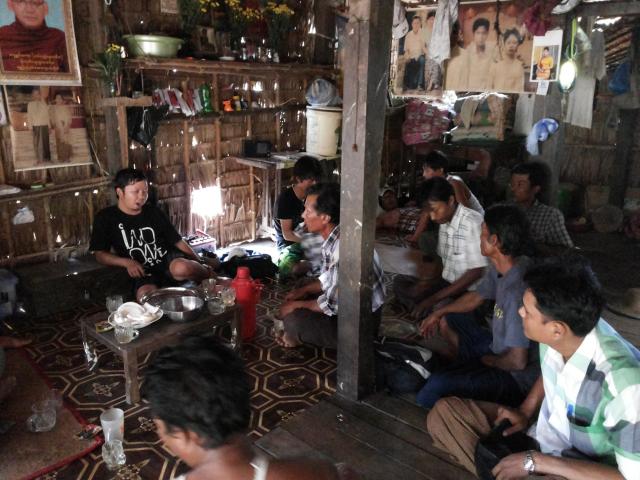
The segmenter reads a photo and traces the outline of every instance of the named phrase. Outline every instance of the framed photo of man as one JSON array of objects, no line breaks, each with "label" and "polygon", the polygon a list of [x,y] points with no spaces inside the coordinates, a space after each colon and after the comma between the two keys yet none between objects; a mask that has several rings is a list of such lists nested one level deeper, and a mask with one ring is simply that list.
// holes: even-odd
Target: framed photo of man
[{"label": "framed photo of man", "polygon": [[[530,62],[533,40],[523,24],[523,9],[519,3],[507,0],[500,3],[500,12],[495,2],[460,4],[458,16],[458,29],[453,32],[451,42],[451,56],[445,63],[444,89],[465,92],[489,92],[514,93],[535,92],[537,86],[530,81]],[[496,20],[498,20],[499,34],[496,29]]]},{"label": "framed photo of man", "polygon": [[393,86],[393,93],[398,96],[404,96],[434,98],[439,98],[442,94],[442,86],[443,74],[441,66],[429,57],[429,49],[435,16],[435,7],[407,8],[406,16],[409,27],[408,32],[394,44],[395,60],[392,73],[394,77]]},{"label": "framed photo of man", "polygon": [[79,99],[79,89],[65,86],[5,86],[5,92],[9,113],[11,146],[14,170],[19,171],[66,167],[90,164],[92,163],[83,107]]},{"label": "framed photo of man", "polygon": [[80,71],[75,40],[71,0],[0,0],[0,82],[11,85],[64,85],[69,86],[81,84]]}]

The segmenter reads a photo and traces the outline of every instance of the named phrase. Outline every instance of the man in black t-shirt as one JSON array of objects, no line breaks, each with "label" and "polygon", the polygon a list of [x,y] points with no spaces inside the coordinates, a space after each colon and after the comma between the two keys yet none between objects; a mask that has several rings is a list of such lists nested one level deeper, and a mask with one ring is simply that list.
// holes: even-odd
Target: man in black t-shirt
[{"label": "man in black t-shirt", "polygon": [[322,174],[322,170],[319,162],[316,158],[309,156],[302,156],[293,167],[293,185],[285,189],[278,197],[275,204],[273,219],[274,228],[276,233],[276,244],[280,253],[278,263],[281,278],[289,276],[294,265],[304,258],[304,254],[300,245],[301,237],[295,233],[295,229],[302,221],[302,215],[307,188],[319,181]]},{"label": "man in black t-shirt", "polygon": [[200,281],[213,275],[211,267],[201,264],[198,256],[182,238],[164,214],[155,206],[146,204],[148,197],[148,183],[143,173],[133,169],[124,169],[117,172],[114,182],[118,204],[99,211],[94,221],[90,246],[90,251],[94,252],[99,263],[106,265],[126,268],[130,277],[134,278],[136,299],[140,300],[142,296],[160,287],[171,285],[181,281],[189,280]]}]

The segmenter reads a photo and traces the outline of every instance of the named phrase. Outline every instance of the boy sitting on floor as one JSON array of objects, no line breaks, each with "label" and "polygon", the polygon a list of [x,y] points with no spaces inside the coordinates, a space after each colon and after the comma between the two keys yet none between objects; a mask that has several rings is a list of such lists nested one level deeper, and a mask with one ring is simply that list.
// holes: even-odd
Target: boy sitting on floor
[{"label": "boy sitting on floor", "polygon": [[[468,290],[473,290],[484,273],[487,262],[480,249],[480,240],[482,215],[458,203],[455,198],[453,187],[444,178],[432,178],[423,185],[431,221],[439,225],[437,251],[438,256],[442,259],[442,275],[420,279],[405,275],[398,275],[394,278],[393,287],[396,300],[407,308],[412,309],[413,318],[420,318],[429,313],[439,302],[460,296]],[[424,204],[424,199],[420,198],[420,202]]]},{"label": "boy sitting on floor", "polygon": [[280,276],[283,279],[293,275],[295,266],[305,257],[301,243],[301,236],[296,232],[296,228],[302,221],[302,214],[304,210],[304,202],[308,188],[321,179],[322,171],[319,161],[315,158],[310,156],[303,156],[297,160],[293,168],[293,184],[280,193],[275,203],[273,218],[273,223],[276,239],[276,245],[279,252],[278,264]]},{"label": "boy sitting on floor", "polygon": [[118,203],[102,210],[95,216],[89,250],[95,253],[96,259],[101,264],[125,268],[134,281],[135,296],[138,301],[145,295],[161,287],[174,285],[178,282],[189,280],[199,282],[214,275],[213,267],[202,263],[199,257],[183,239],[161,210],[153,205],[147,204],[148,194],[148,182],[143,172],[133,169],[124,169],[117,172],[114,182]]}]

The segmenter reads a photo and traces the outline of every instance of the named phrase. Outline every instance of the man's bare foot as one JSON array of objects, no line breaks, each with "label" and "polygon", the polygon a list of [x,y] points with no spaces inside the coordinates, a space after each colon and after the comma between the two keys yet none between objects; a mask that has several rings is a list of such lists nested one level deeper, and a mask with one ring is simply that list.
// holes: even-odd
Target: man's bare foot
[{"label": "man's bare foot", "polygon": [[33,338],[22,338],[3,336],[5,337],[0,337],[0,347],[9,348],[19,348],[27,345],[33,342]]},{"label": "man's bare foot", "polygon": [[284,348],[294,348],[302,345],[302,342],[292,337],[284,331],[279,331],[275,336],[275,340],[278,345]]}]

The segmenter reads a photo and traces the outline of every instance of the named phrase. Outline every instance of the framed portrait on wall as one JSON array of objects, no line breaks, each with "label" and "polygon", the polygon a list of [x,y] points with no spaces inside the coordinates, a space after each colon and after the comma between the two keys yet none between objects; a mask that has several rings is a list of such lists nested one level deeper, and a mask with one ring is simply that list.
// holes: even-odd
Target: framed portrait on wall
[{"label": "framed portrait on wall", "polygon": [[83,107],[79,99],[77,88],[62,86],[5,86],[5,93],[9,113],[11,145],[14,170],[19,171],[66,167],[90,164],[92,163]]},{"label": "framed portrait on wall", "polygon": [[[523,17],[524,9],[519,3],[507,0],[500,3],[501,7],[499,12],[495,3],[461,3],[458,15],[459,28],[452,40],[451,58],[445,62],[444,89],[466,92],[491,92],[512,93],[535,92],[537,86],[530,82],[530,62],[533,39],[524,26]],[[497,22],[500,34],[495,27]]]},{"label": "framed portrait on wall", "polygon": [[533,40],[532,56],[530,66],[530,82],[549,81],[557,81],[558,77],[561,53],[563,32],[560,30],[548,31],[544,36],[535,36]]},{"label": "framed portrait on wall", "polygon": [[65,85],[69,86],[81,84],[80,73],[73,23],[71,0],[2,0],[0,4],[0,82],[11,85]]},{"label": "framed portrait on wall", "polygon": [[407,8],[406,16],[409,27],[408,32],[394,44],[395,57],[393,76],[393,93],[398,96],[409,96],[414,97],[437,98],[442,95],[443,79],[443,74],[441,66],[429,57],[429,48],[435,15],[435,8],[429,7]]}]

